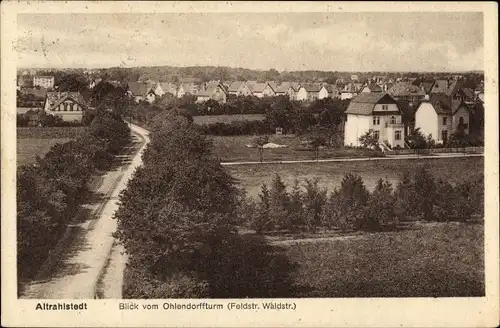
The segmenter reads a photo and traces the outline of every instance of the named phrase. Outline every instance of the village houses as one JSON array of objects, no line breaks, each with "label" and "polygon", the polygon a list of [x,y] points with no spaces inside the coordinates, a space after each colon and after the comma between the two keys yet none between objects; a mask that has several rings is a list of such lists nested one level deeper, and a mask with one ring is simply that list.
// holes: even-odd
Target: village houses
[{"label": "village houses", "polygon": [[156,96],[155,91],[154,91],[152,86],[147,83],[141,82],[129,82],[128,85],[128,94],[137,102],[142,101],[146,101],[150,103],[154,102],[156,98]]},{"label": "village houses", "polygon": [[322,88],[322,86],[321,85],[311,84],[302,84],[298,90],[296,100],[301,101],[305,101],[312,102],[318,99],[319,99],[319,93]]},{"label": "village houses", "polygon": [[210,99],[214,100],[220,103],[225,103],[227,100],[227,92],[224,86],[220,82],[214,81],[210,81],[212,82],[207,83],[204,90],[200,91],[196,94],[196,102],[202,102],[206,101]]},{"label": "village houses", "polygon": [[359,137],[372,130],[375,137],[381,142],[390,147],[404,147],[404,127],[402,121],[402,113],[396,100],[386,93],[363,93],[352,99],[346,111],[346,119],[344,131],[344,144],[347,146],[360,146]]},{"label": "village houses", "polygon": [[274,95],[276,94],[274,90],[268,82],[263,83],[259,83],[255,82],[256,83],[250,83],[249,86],[251,90],[253,95],[259,98],[276,96]]},{"label": "village houses", "polygon": [[229,85],[228,89],[228,93],[232,95],[241,96],[247,96],[252,95],[252,92],[245,81],[234,81]]}]

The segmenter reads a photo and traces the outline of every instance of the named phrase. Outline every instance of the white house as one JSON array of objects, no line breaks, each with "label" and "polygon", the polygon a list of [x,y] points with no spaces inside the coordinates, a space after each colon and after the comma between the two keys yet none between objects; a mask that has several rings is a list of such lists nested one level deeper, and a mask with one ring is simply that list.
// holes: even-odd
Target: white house
[{"label": "white house", "polygon": [[197,92],[196,97],[196,102],[203,102],[212,99],[220,103],[225,103],[227,99],[227,93],[225,88],[219,83],[208,83],[205,89],[205,90]]},{"label": "white house", "polygon": [[34,87],[38,86],[46,89],[50,89],[54,88],[54,85],[55,81],[54,76],[34,76],[33,81],[33,85]]},{"label": "white house", "polygon": [[377,138],[388,146],[397,146],[404,147],[404,127],[402,121],[402,113],[396,100],[389,95],[384,93],[363,93],[352,99],[346,111],[346,119],[344,131],[344,144],[347,146],[360,146],[359,138],[371,129]]},{"label": "white house", "polygon": [[439,143],[445,143],[454,132],[460,127],[464,128],[465,133],[469,133],[470,112],[466,104],[461,100],[450,100],[450,98],[443,95],[432,95],[429,100],[423,100],[417,109],[415,115],[415,128],[419,128],[420,130],[426,137],[430,135],[432,139]]},{"label": "white house", "polygon": [[128,91],[129,95],[133,97],[136,102],[138,102],[142,100],[145,100],[151,103],[156,99],[156,95],[152,87],[150,87],[147,83],[139,82],[129,82],[128,85]]},{"label": "white house", "polygon": [[63,120],[69,122],[74,122],[72,121],[80,122],[82,121],[83,113],[90,107],[88,103],[79,92],[48,92],[45,99],[43,108],[46,113],[51,115],[58,116]]},{"label": "white house", "polygon": [[324,85],[322,85],[321,88],[318,93],[318,99],[322,99],[330,97],[330,94],[326,86]]},{"label": "white house", "polygon": [[354,83],[348,83],[340,93],[340,98],[343,100],[347,99],[351,99],[355,97],[359,94],[359,90]]},{"label": "white house", "polygon": [[313,84],[304,84],[302,85],[301,85],[298,91],[296,96],[296,100],[301,101],[307,101],[312,102],[318,99],[319,99],[319,95],[320,91],[322,88],[322,86]]}]

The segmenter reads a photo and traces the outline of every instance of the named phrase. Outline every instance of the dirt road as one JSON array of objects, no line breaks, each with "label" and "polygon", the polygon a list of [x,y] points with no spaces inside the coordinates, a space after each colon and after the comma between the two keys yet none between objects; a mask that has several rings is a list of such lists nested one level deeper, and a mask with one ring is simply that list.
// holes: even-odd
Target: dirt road
[{"label": "dirt road", "polygon": [[136,141],[140,141],[141,145],[137,151],[126,158],[130,162],[106,174],[100,189],[109,189],[104,191],[107,195],[102,204],[95,209],[95,217],[76,228],[79,230],[75,239],[70,246],[66,249],[49,278],[41,281],[36,281],[26,288],[22,298],[57,299],[89,299],[96,298],[97,283],[110,263],[111,254],[114,253],[113,257],[116,269],[113,274],[114,281],[110,284],[103,285],[106,289],[105,294],[110,295],[115,298],[121,298],[121,285],[123,278],[123,269],[125,261],[121,251],[113,252],[114,239],[112,235],[116,230],[117,223],[113,216],[118,207],[118,195],[126,186],[136,168],[142,164],[142,153],[149,141],[148,131],[134,125],[130,125]]}]

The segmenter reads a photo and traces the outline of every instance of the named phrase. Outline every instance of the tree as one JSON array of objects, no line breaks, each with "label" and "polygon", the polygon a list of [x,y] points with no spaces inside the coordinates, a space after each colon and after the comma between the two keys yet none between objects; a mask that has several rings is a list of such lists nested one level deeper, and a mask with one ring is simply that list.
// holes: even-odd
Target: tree
[{"label": "tree", "polygon": [[288,212],[288,223],[289,221],[288,229],[293,232],[297,231],[300,227],[304,225],[304,220],[303,197],[303,193],[300,187],[299,181],[296,179],[293,184],[289,195]]},{"label": "tree", "polygon": [[362,147],[370,149],[378,149],[380,148],[379,144],[379,140],[376,137],[373,131],[371,129],[368,131],[360,137],[359,136],[359,141]]},{"label": "tree", "polygon": [[305,179],[305,192],[303,196],[304,210],[304,214],[308,230],[314,232],[320,225],[323,212],[327,199],[327,193],[326,189],[321,189],[318,184],[319,184],[319,179],[311,180]]},{"label": "tree", "polygon": [[257,212],[253,219],[251,224],[251,228],[255,229],[258,234],[260,234],[265,231],[267,231],[270,227],[270,211],[271,201],[270,192],[266,184],[261,185],[261,192],[259,193],[259,197],[260,201],[257,206]]},{"label": "tree", "polygon": [[290,229],[290,223],[288,219],[288,212],[287,210],[289,206],[289,196],[286,190],[286,187],[280,175],[276,174],[273,180],[271,185],[270,196],[270,210],[269,215],[275,229]]},{"label": "tree", "polygon": [[392,226],[397,223],[397,218],[394,205],[395,200],[391,183],[387,180],[379,179],[375,188],[369,199],[366,209],[367,210],[366,219],[363,223],[363,228],[366,230],[379,230],[383,227]]},{"label": "tree", "polygon": [[420,166],[416,171],[413,182],[415,201],[416,206],[417,214],[427,220],[433,220],[433,208],[435,204],[436,200],[436,193],[435,182],[433,177],[425,166]]},{"label": "tree", "polygon": [[414,190],[413,183],[410,175],[408,171],[405,171],[401,179],[397,185],[394,196],[395,200],[395,211],[398,221],[405,221],[410,217],[416,215],[416,208]]},{"label": "tree", "polygon": [[469,135],[466,133],[465,128],[464,126],[459,126],[455,132],[451,134],[448,144],[449,146],[459,148],[465,148],[470,145]]},{"label": "tree", "polygon": [[315,153],[315,158],[317,162],[319,159],[319,151],[320,147],[324,146],[327,144],[327,140],[326,133],[323,129],[317,126],[313,128],[308,136],[308,140],[310,147],[314,149]]},{"label": "tree", "polygon": [[365,215],[366,214],[365,207],[369,198],[369,193],[365,186],[361,177],[352,173],[348,173],[344,175],[340,188],[334,190],[330,196],[324,215],[324,223],[329,227],[336,227],[344,229],[358,229],[364,225]]},{"label": "tree", "polygon": [[258,149],[259,153],[260,162],[262,163],[263,161],[263,153],[264,149],[263,146],[268,143],[269,143],[269,138],[266,134],[265,136],[258,136],[253,139],[253,145]]},{"label": "tree", "polygon": [[426,138],[420,130],[420,128],[416,128],[405,138],[405,142],[409,145],[411,149],[424,149],[427,147]]}]

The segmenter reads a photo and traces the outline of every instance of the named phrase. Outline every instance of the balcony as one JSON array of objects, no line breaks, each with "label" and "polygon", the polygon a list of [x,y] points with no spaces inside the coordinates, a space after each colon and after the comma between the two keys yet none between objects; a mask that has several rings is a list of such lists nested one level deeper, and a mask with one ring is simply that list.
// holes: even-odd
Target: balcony
[{"label": "balcony", "polygon": [[386,122],[385,124],[385,128],[390,128],[388,127],[395,128],[404,128],[404,124],[402,123],[390,123]]}]

